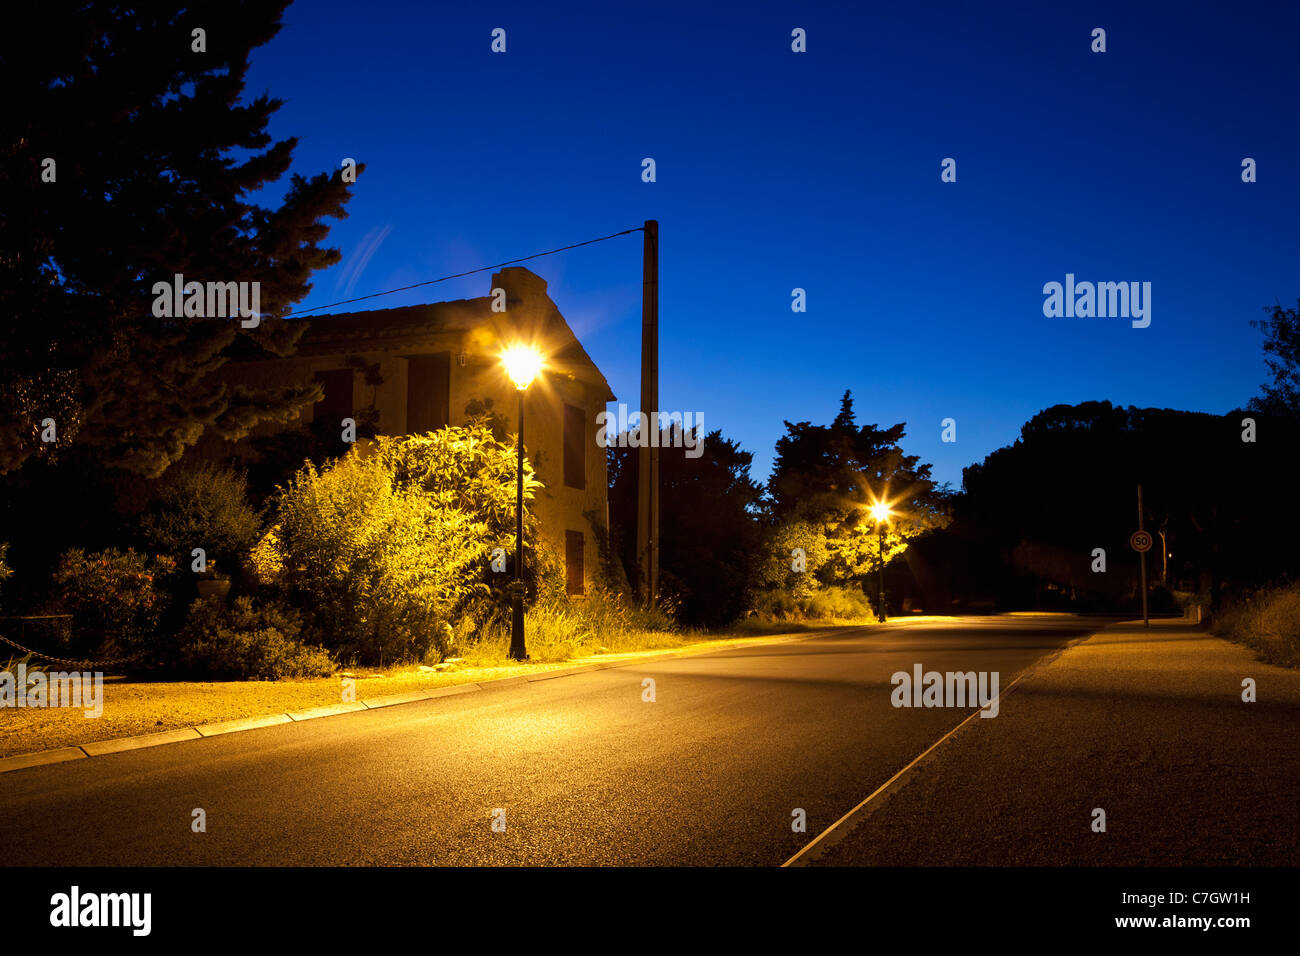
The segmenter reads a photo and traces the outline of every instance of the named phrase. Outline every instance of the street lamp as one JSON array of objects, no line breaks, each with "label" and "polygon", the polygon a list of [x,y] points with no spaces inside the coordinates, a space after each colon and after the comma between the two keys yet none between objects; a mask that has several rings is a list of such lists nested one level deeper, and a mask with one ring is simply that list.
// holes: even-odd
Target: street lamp
[{"label": "street lamp", "polygon": [[512,617],[511,639],[509,657],[515,660],[528,660],[525,640],[523,603],[525,587],[522,578],[523,548],[523,455],[524,399],[525,391],[542,368],[542,357],[535,350],[523,345],[514,345],[502,352],[502,361],[508,376],[516,387],[518,398],[517,474],[515,577],[511,587]]},{"label": "street lamp", "polygon": [[873,503],[870,510],[877,524],[879,539],[880,563],[878,579],[878,612],[881,623],[887,620],[883,598],[883,580],[885,560],[885,526],[891,513],[888,503],[881,501]]}]

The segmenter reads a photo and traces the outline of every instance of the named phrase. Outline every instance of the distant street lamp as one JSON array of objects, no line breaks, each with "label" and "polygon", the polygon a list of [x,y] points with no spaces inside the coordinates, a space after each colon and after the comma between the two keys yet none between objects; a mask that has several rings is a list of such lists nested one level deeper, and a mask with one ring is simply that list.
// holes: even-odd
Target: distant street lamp
[{"label": "distant street lamp", "polygon": [[878,612],[881,623],[886,620],[886,615],[883,598],[883,580],[885,560],[885,526],[891,513],[888,503],[881,501],[873,503],[870,510],[877,523],[879,538],[880,563],[878,581]]},{"label": "distant street lamp", "polygon": [[511,587],[512,617],[511,641],[509,655],[513,660],[527,660],[524,626],[524,597],[525,587],[522,577],[523,551],[523,455],[524,399],[525,391],[542,368],[542,358],[535,350],[523,345],[513,345],[502,353],[502,360],[507,374],[516,387],[518,398],[517,469],[517,485],[515,577]]}]

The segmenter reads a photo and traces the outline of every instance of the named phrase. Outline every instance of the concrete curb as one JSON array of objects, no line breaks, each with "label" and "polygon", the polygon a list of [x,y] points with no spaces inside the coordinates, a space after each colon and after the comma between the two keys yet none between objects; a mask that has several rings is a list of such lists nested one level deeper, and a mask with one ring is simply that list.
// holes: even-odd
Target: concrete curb
[{"label": "concrete curb", "polygon": [[643,657],[606,662],[586,662],[572,667],[476,683],[470,682],[334,705],[330,705],[285,713],[238,719],[181,728],[143,735],[90,742],[85,744],[0,758],[0,774],[33,767],[135,750],[261,728],[475,692],[500,691],[537,682],[602,670],[743,647],[785,643],[811,639],[823,632],[810,632],[806,634],[782,635],[769,639],[760,637],[724,647],[675,649],[661,654],[650,652]]}]

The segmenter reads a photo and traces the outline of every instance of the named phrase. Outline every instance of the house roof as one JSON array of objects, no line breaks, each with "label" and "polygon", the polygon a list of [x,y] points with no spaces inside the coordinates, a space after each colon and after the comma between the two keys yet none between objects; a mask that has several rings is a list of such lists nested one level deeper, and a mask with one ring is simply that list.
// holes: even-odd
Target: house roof
[{"label": "house roof", "polygon": [[512,266],[492,275],[492,287],[505,289],[507,312],[493,312],[493,296],[439,302],[405,307],[313,316],[285,321],[307,325],[295,352],[300,356],[362,351],[372,348],[397,348],[415,346],[430,336],[461,336],[464,346],[472,351],[495,350],[504,342],[522,338],[535,344],[546,354],[546,363],[549,370],[569,375],[603,389],[606,402],[616,400],[607,380],[582,346],[546,292],[546,282],[527,269]]}]

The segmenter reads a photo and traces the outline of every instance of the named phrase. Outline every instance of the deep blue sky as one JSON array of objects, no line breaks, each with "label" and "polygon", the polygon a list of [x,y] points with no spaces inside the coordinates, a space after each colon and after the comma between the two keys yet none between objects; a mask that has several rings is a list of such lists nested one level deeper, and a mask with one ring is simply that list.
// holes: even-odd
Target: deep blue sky
[{"label": "deep blue sky", "polygon": [[[904,449],[934,463],[936,477],[960,485],[961,468],[1014,439],[1025,420],[1051,404],[1098,400],[1222,413],[1243,404],[1266,378],[1258,333],[1247,326],[1270,303],[1300,298],[1300,100],[1297,5],[1090,4],[916,5],[907,13],[839,3],[635,4],[465,4],[299,0],[288,9],[282,34],[255,53],[247,91],[284,98],[270,131],[301,138],[293,169],[311,175],[352,156],[369,165],[330,240],[345,261],[318,276],[304,309],[522,256],[657,220],[661,223],[661,407],[694,412],[754,453],[756,478],[764,479],[785,419],[829,423],[849,387],[862,423],[908,423]],[[621,399],[637,407],[642,236],[638,233],[528,264],[550,283],[550,293]],[[1152,326],[1134,330],[1126,319],[1044,318],[1042,285],[1070,273],[1089,280],[1153,283]],[[350,307],[386,307],[488,294],[485,274]],[[957,443],[940,443],[940,420],[957,419]],[[489,52],[492,28],[507,29],[507,53]],[[792,28],[807,29],[808,53],[790,52]],[[942,158],[957,159],[958,182],[940,183]],[[1240,161],[1256,158],[1259,182],[1241,183]],[[791,313],[792,288],[807,289],[808,313]],[[1090,53],[1090,32],[1107,29],[1107,53]],[[657,160],[658,182],[641,182],[642,157]]]}]

